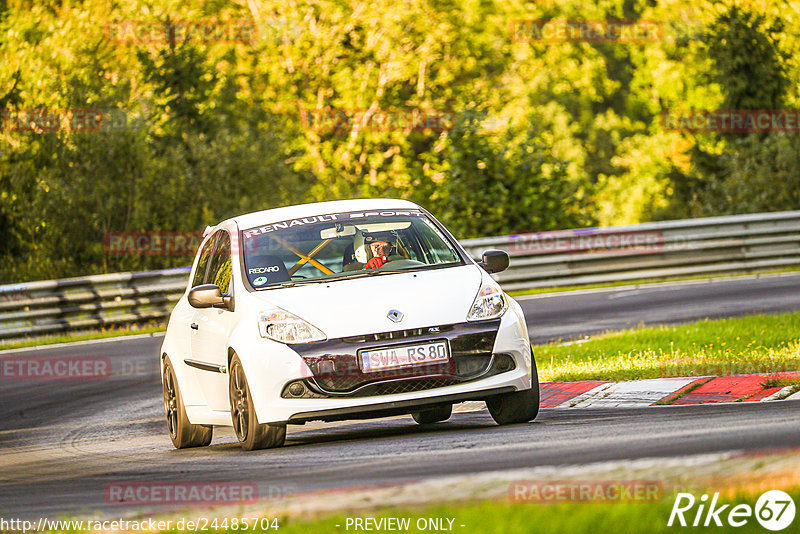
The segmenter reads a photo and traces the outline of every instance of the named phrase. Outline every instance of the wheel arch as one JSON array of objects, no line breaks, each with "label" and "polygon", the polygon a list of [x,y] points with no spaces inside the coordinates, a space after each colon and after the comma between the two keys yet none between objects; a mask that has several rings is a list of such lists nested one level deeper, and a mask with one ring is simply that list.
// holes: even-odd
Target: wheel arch
[{"label": "wheel arch", "polygon": [[182,361],[170,356],[170,355],[165,349],[160,356],[160,375],[163,386],[165,362],[167,358],[170,357],[171,367],[175,375],[176,385],[179,389],[185,406],[207,406],[207,402],[205,397],[193,371]]}]

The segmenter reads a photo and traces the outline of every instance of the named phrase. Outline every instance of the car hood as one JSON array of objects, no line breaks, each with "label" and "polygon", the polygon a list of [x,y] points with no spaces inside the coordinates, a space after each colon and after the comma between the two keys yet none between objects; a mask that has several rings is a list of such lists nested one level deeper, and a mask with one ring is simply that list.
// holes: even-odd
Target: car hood
[{"label": "car hood", "polygon": [[[464,322],[480,287],[482,278],[481,269],[473,264],[457,267],[384,275],[262,291],[255,294],[257,304],[265,308],[271,304],[290,312],[320,328],[330,339],[371,333],[392,331]],[[402,320],[396,323],[387,318],[390,310],[399,310],[403,315]]]}]

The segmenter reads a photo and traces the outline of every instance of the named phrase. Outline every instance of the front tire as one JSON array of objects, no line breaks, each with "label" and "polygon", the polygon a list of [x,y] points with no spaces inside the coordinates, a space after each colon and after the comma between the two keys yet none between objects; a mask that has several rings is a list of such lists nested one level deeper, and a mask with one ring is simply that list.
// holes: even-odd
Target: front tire
[{"label": "front tire", "polygon": [[531,360],[531,388],[499,395],[486,400],[487,407],[492,417],[498,425],[518,424],[533,421],[538,414],[540,399],[538,375],[535,362],[532,355]]},{"label": "front tire", "polygon": [[173,368],[168,357],[164,361],[162,385],[163,389],[165,411],[167,426],[173,445],[179,449],[192,447],[207,446],[212,441],[213,431],[213,426],[195,425],[190,423],[187,416]]},{"label": "front tire", "polygon": [[412,413],[413,420],[420,424],[431,424],[447,420],[452,414],[452,404],[447,404],[445,405],[437,406],[431,409]]},{"label": "front tire", "polygon": [[286,424],[259,424],[256,415],[249,386],[240,360],[235,354],[230,364],[229,387],[232,421],[235,433],[243,449],[248,451],[284,446],[286,430]]}]

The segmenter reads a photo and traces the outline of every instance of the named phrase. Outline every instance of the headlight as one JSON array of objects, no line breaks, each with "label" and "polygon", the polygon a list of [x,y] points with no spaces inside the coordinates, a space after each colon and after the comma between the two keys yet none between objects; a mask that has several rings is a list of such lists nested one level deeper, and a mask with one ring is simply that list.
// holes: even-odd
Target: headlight
[{"label": "headlight", "polygon": [[494,319],[501,316],[507,308],[507,301],[502,291],[497,286],[485,284],[481,288],[472,305],[469,313],[467,319],[471,321],[478,320]]},{"label": "headlight", "polygon": [[283,343],[306,343],[326,340],[326,336],[321,330],[300,318],[283,310],[278,309],[259,313],[258,318],[259,331],[262,337],[268,338]]}]

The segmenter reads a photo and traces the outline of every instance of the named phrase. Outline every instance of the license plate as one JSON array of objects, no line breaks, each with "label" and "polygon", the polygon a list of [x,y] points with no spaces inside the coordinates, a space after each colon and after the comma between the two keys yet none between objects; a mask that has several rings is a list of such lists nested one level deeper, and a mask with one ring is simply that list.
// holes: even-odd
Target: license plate
[{"label": "license plate", "polygon": [[430,363],[446,361],[450,358],[447,341],[438,341],[429,343],[365,350],[359,352],[362,371],[366,373]]}]

